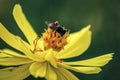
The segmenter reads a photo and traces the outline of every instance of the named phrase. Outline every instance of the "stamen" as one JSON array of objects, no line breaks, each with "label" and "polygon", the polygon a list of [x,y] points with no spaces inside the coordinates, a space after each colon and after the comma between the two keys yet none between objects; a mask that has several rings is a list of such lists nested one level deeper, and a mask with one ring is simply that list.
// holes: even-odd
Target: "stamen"
[{"label": "stamen", "polygon": [[35,52],[42,51],[41,49],[37,49],[37,43],[39,39],[39,36],[37,36],[33,42],[34,46],[33,53]]},{"label": "stamen", "polygon": [[63,60],[56,59],[55,58],[56,62],[60,62],[61,63],[65,61]]}]

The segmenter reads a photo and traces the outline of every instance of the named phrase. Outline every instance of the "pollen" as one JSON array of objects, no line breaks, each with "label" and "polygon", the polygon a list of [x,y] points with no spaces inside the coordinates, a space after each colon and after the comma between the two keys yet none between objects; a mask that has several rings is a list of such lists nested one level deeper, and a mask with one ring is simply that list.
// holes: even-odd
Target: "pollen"
[{"label": "pollen", "polygon": [[[67,43],[67,37],[69,36],[69,32],[66,31],[66,29],[65,31],[63,27],[58,26],[58,24],[53,26],[57,28],[56,29],[52,29],[52,28],[48,26],[48,29],[46,30],[45,31],[42,35],[44,42],[44,47],[46,50],[52,48],[53,50],[60,51],[62,49],[64,49],[64,47]],[[52,24],[54,24],[53,22]]]}]

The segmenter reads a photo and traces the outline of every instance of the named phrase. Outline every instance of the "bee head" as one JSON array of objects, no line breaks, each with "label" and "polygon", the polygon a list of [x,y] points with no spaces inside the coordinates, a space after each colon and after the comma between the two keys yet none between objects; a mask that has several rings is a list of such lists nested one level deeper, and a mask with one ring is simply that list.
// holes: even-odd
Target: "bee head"
[{"label": "bee head", "polygon": [[55,29],[57,28],[59,24],[58,21],[54,22],[55,23],[51,22],[45,21],[45,24],[50,28],[53,30],[57,30]]}]

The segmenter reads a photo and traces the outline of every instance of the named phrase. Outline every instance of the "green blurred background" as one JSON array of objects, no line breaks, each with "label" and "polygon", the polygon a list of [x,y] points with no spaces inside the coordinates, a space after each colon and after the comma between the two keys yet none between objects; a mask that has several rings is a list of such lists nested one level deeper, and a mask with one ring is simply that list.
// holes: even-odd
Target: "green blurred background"
[{"label": "green blurred background", "polygon": [[[72,32],[78,31],[80,29],[89,24],[93,25],[91,29],[93,33],[92,39],[92,42],[90,48],[81,56],[75,58],[72,60],[85,59],[93,57],[107,53],[112,52],[116,53],[115,54],[113,59],[110,63],[103,67],[103,71],[99,74],[91,75],[82,74],[74,72],[73,72],[79,79],[84,80],[120,80],[120,50],[119,52],[120,44],[120,0],[0,0],[0,22],[1,22],[5,25],[8,30],[15,34],[21,36],[24,40],[25,38],[22,33],[17,26],[12,15],[12,11],[15,4],[18,3],[21,5],[26,16],[29,21],[39,35],[42,33],[44,28],[48,28],[47,27],[44,23],[46,21],[55,21],[57,20],[68,29]],[[11,48],[0,39],[0,49],[7,48],[5,47]],[[35,79],[35,78],[31,76],[24,80],[45,80],[43,79]]]}]

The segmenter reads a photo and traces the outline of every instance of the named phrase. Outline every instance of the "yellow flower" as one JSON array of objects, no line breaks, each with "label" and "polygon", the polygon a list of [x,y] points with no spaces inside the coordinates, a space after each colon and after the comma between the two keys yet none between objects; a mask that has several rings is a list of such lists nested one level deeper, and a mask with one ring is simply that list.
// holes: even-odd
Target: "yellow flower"
[{"label": "yellow flower", "polygon": [[[91,74],[96,74],[100,72],[101,71],[101,67],[105,65],[112,59],[113,53],[106,54],[104,55],[89,59],[85,60],[69,62],[65,61],[64,59],[70,58],[82,55],[88,48],[90,44],[91,40],[91,36],[90,25],[77,32],[69,34],[64,28],[60,27],[61,29],[57,31],[58,27],[57,29],[51,28],[50,29],[51,25],[49,23],[48,27],[50,27],[41,35],[43,35],[40,39],[33,29],[27,20],[19,4],[16,4],[14,8],[13,13],[14,18],[20,29],[24,34],[28,41],[28,43],[20,38],[19,36],[14,35],[11,33],[0,23],[0,38],[10,46],[17,50],[18,51],[9,50],[11,49],[6,49],[0,50],[0,65],[2,66],[6,66],[7,68],[0,69],[0,80],[21,80],[26,78],[31,74],[35,77],[44,77],[48,80],[79,80],[77,77],[72,74],[69,70],[72,70],[80,73]],[[51,23],[54,24],[56,26],[60,26],[56,21],[55,23]],[[64,30],[64,33],[60,30]]]}]

